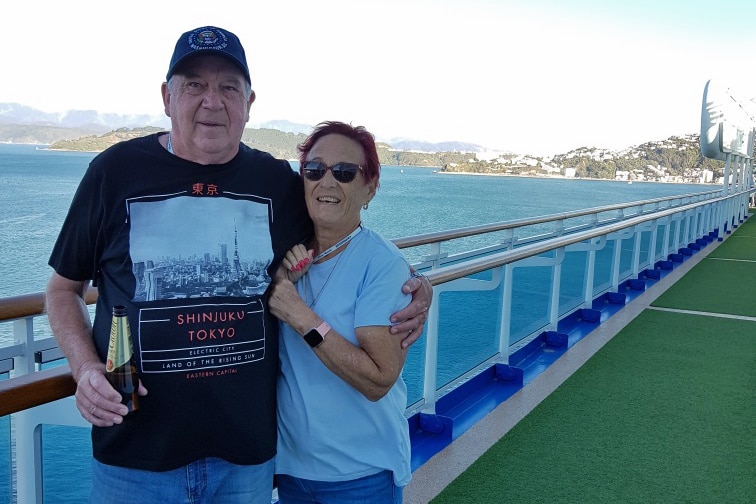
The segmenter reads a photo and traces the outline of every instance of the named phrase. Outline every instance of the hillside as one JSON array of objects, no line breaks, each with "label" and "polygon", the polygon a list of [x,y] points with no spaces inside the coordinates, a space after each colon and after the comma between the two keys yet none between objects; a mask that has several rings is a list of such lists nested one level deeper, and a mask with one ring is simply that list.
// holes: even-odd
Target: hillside
[{"label": "hillside", "polygon": [[477,158],[443,167],[443,171],[452,172],[531,176],[561,176],[583,178],[669,182],[712,182],[723,176],[724,163],[702,157],[699,135],[687,135],[682,137],[674,136],[664,140],[653,141],[618,152],[603,149],[583,147],[561,154],[546,158],[514,154],[507,154],[492,159],[482,160]]},{"label": "hillside", "polygon": [[90,135],[74,139],[66,140],[60,140],[52,143],[48,148],[52,150],[81,151],[86,152],[100,152],[112,145],[119,142],[165,130],[157,127],[133,128],[120,128],[101,135]]}]

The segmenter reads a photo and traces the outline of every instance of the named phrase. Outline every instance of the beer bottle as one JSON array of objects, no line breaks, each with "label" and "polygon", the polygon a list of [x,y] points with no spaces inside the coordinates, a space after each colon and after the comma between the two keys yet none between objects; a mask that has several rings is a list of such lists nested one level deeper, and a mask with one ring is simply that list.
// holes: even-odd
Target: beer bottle
[{"label": "beer bottle", "polygon": [[106,376],[113,387],[121,393],[122,399],[121,403],[127,406],[130,413],[139,409],[138,385],[138,378],[134,361],[132,342],[126,307],[122,306],[114,306],[106,366]]}]

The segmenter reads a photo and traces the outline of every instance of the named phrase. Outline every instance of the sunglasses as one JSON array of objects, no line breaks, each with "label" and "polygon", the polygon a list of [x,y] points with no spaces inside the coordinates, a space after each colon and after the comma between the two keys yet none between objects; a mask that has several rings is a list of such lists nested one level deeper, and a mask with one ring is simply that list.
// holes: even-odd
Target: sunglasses
[{"label": "sunglasses", "polygon": [[342,162],[329,166],[324,163],[316,161],[308,161],[303,164],[302,171],[303,175],[310,181],[319,181],[325,176],[326,172],[330,169],[336,181],[343,183],[349,183],[353,181],[356,175],[358,170],[363,170],[362,167],[354,163]]}]

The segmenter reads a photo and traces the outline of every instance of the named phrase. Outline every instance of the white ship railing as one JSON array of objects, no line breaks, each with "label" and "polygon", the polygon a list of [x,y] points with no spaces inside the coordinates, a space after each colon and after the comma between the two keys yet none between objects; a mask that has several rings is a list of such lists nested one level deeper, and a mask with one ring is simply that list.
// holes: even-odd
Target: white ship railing
[{"label": "white ship railing", "polygon": [[[589,312],[595,299],[608,293],[617,293],[624,281],[640,281],[644,271],[652,271],[661,263],[669,261],[700,242],[720,238],[747,216],[749,195],[754,191],[751,174],[724,190],[601,207],[586,210],[434,233],[394,240],[399,247],[408,250],[429,246],[429,253],[421,254],[415,266],[427,275],[434,287],[434,297],[422,341],[422,386],[418,397],[411,397],[406,416],[434,417],[439,398],[493,364],[508,364],[512,353],[545,332],[556,332],[560,321],[581,310]],[[13,344],[0,347],[0,374],[11,377],[0,381],[0,417],[10,414],[12,438],[9,466],[13,467],[13,502],[41,504],[43,497],[42,457],[44,452],[41,425],[88,426],[76,409],[73,397],[36,397],[46,386],[19,389],[16,384],[53,373],[58,381],[70,379],[66,366],[42,372],[48,363],[61,362],[62,355],[49,331],[35,326],[35,318],[44,316],[42,294],[0,300],[0,329],[11,324]],[[499,313],[497,343],[493,352],[480,356],[477,362],[451,377],[438,379],[439,341],[445,336],[440,329],[442,295],[459,292],[496,292]],[[546,315],[535,317],[535,323],[515,330],[511,326],[516,270],[549,269]],[[569,255],[578,253],[587,257],[580,296],[564,303],[562,266]],[[456,240],[482,236],[493,237],[492,242],[470,250],[443,249]],[[14,407],[28,399],[39,405]],[[596,282],[598,274],[608,274],[608,281]],[[73,386],[70,382],[66,393],[53,392],[61,396],[72,393]],[[487,278],[473,278],[483,272]],[[598,259],[601,254],[607,256],[603,262]],[[34,397],[17,397],[22,393]]]}]

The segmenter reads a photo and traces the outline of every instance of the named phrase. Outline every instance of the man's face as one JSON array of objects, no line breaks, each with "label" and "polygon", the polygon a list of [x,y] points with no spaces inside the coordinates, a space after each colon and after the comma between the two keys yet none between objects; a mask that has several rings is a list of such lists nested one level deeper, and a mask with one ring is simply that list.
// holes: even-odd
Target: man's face
[{"label": "man's face", "polygon": [[218,164],[228,162],[236,155],[245,125],[249,118],[249,109],[255,97],[253,92],[248,99],[245,94],[246,80],[240,68],[225,58],[212,55],[198,55],[183,64],[178,72],[174,73],[171,86],[163,85],[163,97],[166,113],[171,119],[172,125],[171,140],[175,153],[182,158],[202,164]]}]

